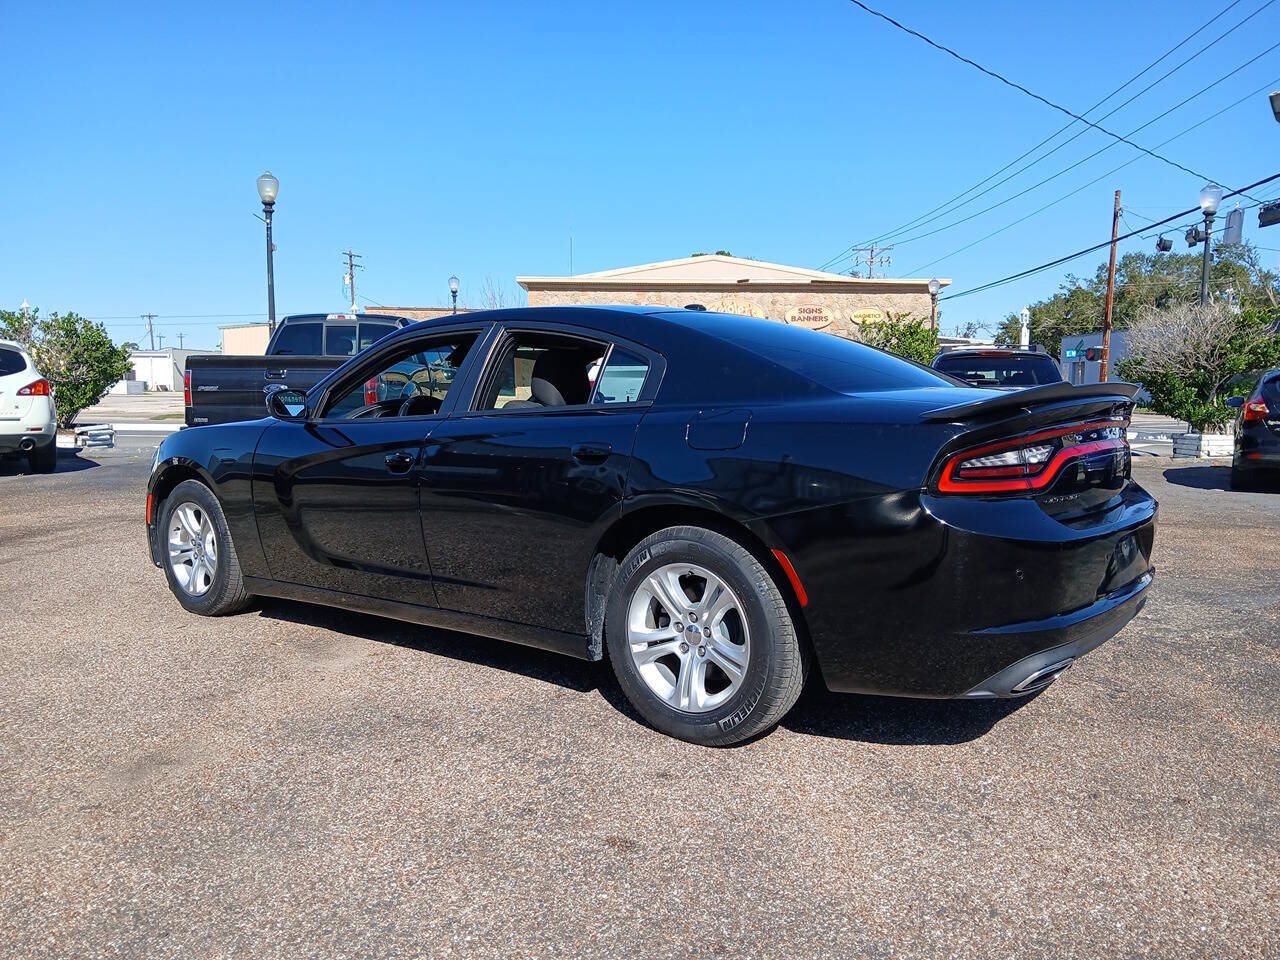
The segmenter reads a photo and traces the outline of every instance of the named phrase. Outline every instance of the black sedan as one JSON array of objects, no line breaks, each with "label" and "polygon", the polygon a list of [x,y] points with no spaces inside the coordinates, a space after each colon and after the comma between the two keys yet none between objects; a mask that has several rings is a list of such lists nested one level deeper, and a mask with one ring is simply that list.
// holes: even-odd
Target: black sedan
[{"label": "black sedan", "polygon": [[1248,396],[1228,398],[1227,404],[1240,410],[1236,426],[1231,473],[1232,488],[1246,490],[1255,487],[1259,480],[1280,478],[1280,370],[1272,370],[1262,376],[1256,388]]},{"label": "black sedan", "polygon": [[[488,311],[407,326],[349,361],[303,395],[283,388],[267,397],[270,418],[182,430],[160,444],[148,488],[146,512],[150,554],[184,608],[207,616],[240,611],[257,595],[300,599],[542,647],[588,660],[607,658],[636,710],[661,731],[699,743],[725,745],[769,729],[793,706],[812,668],[832,690],[923,697],[1011,697],[1035,692],[1137,615],[1151,581],[1156,502],[1131,479],[1126,430],[1135,387],[1046,385],[1014,393],[982,390],[854,342],[773,322],[699,311],[584,307]],[[383,389],[386,372],[395,372],[398,391]]]}]

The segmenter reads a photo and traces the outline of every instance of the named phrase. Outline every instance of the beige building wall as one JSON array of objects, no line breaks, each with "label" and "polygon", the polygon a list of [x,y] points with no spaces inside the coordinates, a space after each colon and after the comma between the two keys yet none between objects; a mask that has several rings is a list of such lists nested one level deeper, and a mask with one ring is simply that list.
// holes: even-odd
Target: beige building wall
[{"label": "beige building wall", "polygon": [[[863,325],[892,316],[911,315],[924,324],[931,320],[932,299],[928,289],[929,279],[866,279],[720,255],[708,255],[589,274],[561,277],[518,277],[517,282],[528,291],[529,306],[590,305],[618,304],[682,307],[697,303],[709,310],[755,316],[853,338]],[[951,280],[939,279],[940,286],[946,286]]]},{"label": "beige building wall", "polygon": [[261,355],[265,354],[270,335],[268,325],[263,324],[247,324],[221,327],[221,352],[226,355]]}]

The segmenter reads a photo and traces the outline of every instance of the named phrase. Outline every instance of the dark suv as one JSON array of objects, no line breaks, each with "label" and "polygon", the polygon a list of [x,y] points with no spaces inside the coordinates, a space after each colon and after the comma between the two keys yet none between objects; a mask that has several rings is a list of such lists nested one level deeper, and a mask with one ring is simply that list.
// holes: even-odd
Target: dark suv
[{"label": "dark suv", "polygon": [[1246,397],[1234,396],[1226,401],[1229,406],[1240,409],[1240,415],[1236,426],[1231,478],[1232,488],[1247,489],[1253,486],[1253,481],[1268,473],[1273,477],[1280,476],[1280,368],[1265,373],[1252,393]]},{"label": "dark suv", "polygon": [[938,355],[931,364],[933,368],[975,386],[997,389],[1014,390],[1046,384],[1063,382],[1064,378],[1056,362],[1047,354],[1036,350],[1001,348],[980,348],[949,351]]}]

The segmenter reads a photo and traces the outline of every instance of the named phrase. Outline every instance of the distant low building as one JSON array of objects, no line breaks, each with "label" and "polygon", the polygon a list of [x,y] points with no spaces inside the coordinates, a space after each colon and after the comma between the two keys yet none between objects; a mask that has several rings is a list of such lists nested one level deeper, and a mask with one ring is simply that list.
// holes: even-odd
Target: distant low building
[{"label": "distant low building", "polygon": [[[862,326],[895,315],[910,314],[926,324],[932,312],[928,278],[863,278],[719,254],[708,254],[584,274],[564,276],[518,276],[515,281],[528,292],[529,306],[608,304],[676,306],[696,305],[712,311],[749,315],[846,336],[854,336]],[[938,279],[943,288],[952,282],[948,279]]]},{"label": "distant low building", "polygon": [[270,336],[269,326],[265,323],[252,323],[221,326],[221,352],[225,355],[264,355]]},{"label": "distant low building", "polygon": [[156,350],[134,350],[130,356],[131,369],[125,378],[113,385],[108,392],[115,394],[123,394],[150,391],[182,391],[187,358],[192,355],[213,353],[217,351],[176,348],[164,348]]}]

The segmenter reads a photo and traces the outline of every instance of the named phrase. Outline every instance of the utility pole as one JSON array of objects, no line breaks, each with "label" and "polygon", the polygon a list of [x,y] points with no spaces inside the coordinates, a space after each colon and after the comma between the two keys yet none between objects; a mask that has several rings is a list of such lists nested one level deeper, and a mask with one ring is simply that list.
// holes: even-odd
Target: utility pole
[{"label": "utility pole", "polygon": [[1099,382],[1106,382],[1108,378],[1108,371],[1113,312],[1118,229],[1121,213],[1121,190],[1115,190],[1113,214],[1113,226],[1110,253],[1100,364]]},{"label": "utility pole", "polygon": [[184,345],[184,339],[185,335],[183,332],[179,332],[177,335],[179,342],[180,349],[182,349]]},{"label": "utility pole", "polygon": [[855,275],[859,265],[865,263],[867,267],[867,275],[869,279],[874,278],[874,271],[878,263],[886,268],[891,265],[892,259],[888,254],[894,249],[892,245],[878,247],[874,244],[864,247],[855,247],[853,251],[855,255],[853,261],[851,275]]},{"label": "utility pole", "polygon": [[163,349],[163,345],[164,335],[160,333],[159,337],[160,343],[160,349]]},{"label": "utility pole", "polygon": [[148,330],[150,341],[150,349],[155,351],[155,336],[153,322],[156,315],[152,313],[141,315],[141,318],[147,321]]},{"label": "utility pole", "polygon": [[347,265],[347,279],[350,289],[350,300],[352,313],[355,314],[357,310],[356,305],[356,289],[354,271],[356,268],[363,269],[362,265],[355,263],[355,260],[361,259],[361,255],[349,249],[342,254],[346,257]]}]

